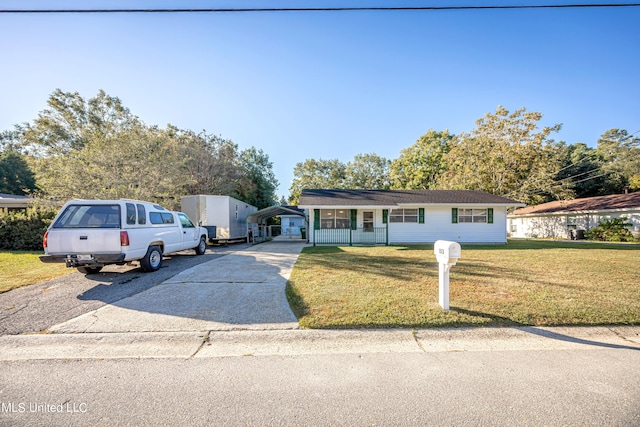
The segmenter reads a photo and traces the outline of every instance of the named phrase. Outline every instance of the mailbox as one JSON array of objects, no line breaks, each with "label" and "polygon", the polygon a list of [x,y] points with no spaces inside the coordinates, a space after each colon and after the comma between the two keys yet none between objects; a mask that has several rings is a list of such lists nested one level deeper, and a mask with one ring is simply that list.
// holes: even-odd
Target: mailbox
[{"label": "mailbox", "polygon": [[437,240],[434,245],[434,253],[439,264],[439,302],[444,310],[449,310],[449,273],[451,266],[455,265],[461,256],[461,246],[456,242]]},{"label": "mailbox", "polygon": [[461,256],[461,246],[456,242],[447,241],[441,240],[437,240],[434,245],[434,253],[439,263],[451,265],[455,265],[457,261]]}]

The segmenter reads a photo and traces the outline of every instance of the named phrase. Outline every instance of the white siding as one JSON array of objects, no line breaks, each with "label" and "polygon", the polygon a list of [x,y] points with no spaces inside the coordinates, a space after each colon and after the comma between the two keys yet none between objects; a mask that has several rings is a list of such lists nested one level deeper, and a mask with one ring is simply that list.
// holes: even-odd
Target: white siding
[{"label": "white siding", "polygon": [[[493,207],[494,213],[494,220],[492,224],[486,223],[452,223],[452,208],[458,206],[425,206],[425,224],[415,223],[389,223],[389,244],[417,244],[432,243],[438,240],[449,240],[461,243],[506,243],[507,239],[506,224],[506,208],[499,206]],[[363,227],[363,211],[374,211],[374,227],[387,227],[383,222],[383,209],[358,208],[357,223],[358,229]],[[310,206],[309,213],[309,239],[313,244],[314,208]],[[492,206],[477,206],[478,209]],[[413,208],[408,205],[403,208]]]},{"label": "white siding", "polygon": [[485,223],[452,223],[452,208],[457,206],[450,206],[446,207],[425,207],[425,224],[419,224],[389,223],[389,239],[391,244],[408,243],[432,243],[438,240],[448,240],[460,243],[506,243],[506,207],[494,207],[494,220],[493,224]]},{"label": "white siding", "polygon": [[297,236],[301,235],[300,227],[305,227],[305,218],[301,216],[293,215],[280,215],[282,232],[283,235]]},{"label": "white siding", "polygon": [[[598,225],[599,221],[603,219],[625,217],[633,226],[629,229],[635,237],[640,236],[640,211],[636,210],[632,210],[624,212],[573,213],[550,214],[535,216],[513,216],[509,218],[509,233],[511,237],[522,238],[544,238],[569,239],[568,217],[576,217],[576,229],[583,230],[588,230]],[[515,225],[517,231],[512,231],[512,225]]]}]

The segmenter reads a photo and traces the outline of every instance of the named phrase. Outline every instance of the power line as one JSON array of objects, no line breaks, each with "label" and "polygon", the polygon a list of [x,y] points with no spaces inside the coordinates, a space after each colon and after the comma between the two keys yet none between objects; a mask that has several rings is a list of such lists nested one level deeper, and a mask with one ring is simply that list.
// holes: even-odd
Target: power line
[{"label": "power line", "polygon": [[357,11],[448,11],[471,10],[494,10],[517,9],[555,9],[584,8],[639,7],[640,3],[598,3],[590,4],[528,5],[481,5],[459,6],[412,6],[368,7],[305,7],[283,8],[154,8],[132,9],[1,9],[0,13],[9,14],[60,14],[101,13],[244,13],[267,12],[334,12]]}]

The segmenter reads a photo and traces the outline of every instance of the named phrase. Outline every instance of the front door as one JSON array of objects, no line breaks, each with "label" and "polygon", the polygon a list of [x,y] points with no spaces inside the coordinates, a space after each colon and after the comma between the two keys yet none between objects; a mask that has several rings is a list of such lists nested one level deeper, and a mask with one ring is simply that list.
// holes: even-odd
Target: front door
[{"label": "front door", "polygon": [[373,232],[374,230],[374,212],[370,211],[364,211],[363,214],[363,231],[368,232]]}]

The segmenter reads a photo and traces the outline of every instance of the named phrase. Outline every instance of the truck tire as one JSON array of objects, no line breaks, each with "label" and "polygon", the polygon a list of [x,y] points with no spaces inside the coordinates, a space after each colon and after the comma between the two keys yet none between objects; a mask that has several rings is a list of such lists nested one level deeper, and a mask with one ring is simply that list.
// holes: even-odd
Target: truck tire
[{"label": "truck tire", "polygon": [[95,274],[99,273],[102,269],[102,267],[89,267],[86,266],[82,267],[77,267],[77,269],[80,273],[85,274]]},{"label": "truck tire", "polygon": [[159,246],[150,246],[147,251],[144,257],[140,260],[140,264],[143,270],[147,272],[152,272],[156,271],[161,268],[162,262],[162,252]]},{"label": "truck tire", "polygon": [[204,254],[206,250],[207,244],[206,240],[204,236],[203,235],[200,239],[198,246],[194,247],[196,255],[202,255]]}]

